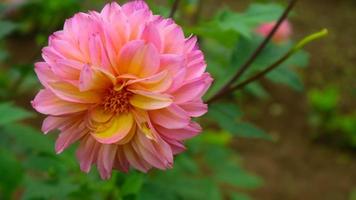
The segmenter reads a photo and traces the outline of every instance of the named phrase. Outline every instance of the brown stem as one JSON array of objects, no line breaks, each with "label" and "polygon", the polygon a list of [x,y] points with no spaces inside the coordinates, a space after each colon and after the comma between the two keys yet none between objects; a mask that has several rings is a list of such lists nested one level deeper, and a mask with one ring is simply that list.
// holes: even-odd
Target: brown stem
[{"label": "brown stem", "polygon": [[178,8],[180,1],[181,0],[175,0],[173,4],[172,8],[169,15],[169,18],[174,18],[174,14],[175,14]]},{"label": "brown stem", "polygon": [[230,88],[232,84],[238,80],[251,65],[256,59],[264,49],[269,42],[275,34],[284,20],[287,18],[290,12],[294,6],[296,4],[297,0],[290,0],[288,5],[281,16],[280,17],[275,25],[272,30],[253,53],[249,59],[242,65],[236,73],[230,80],[230,81],[225,84],[218,92],[209,99],[208,98],[207,102],[211,102],[214,101],[223,96],[230,91],[229,87]]}]

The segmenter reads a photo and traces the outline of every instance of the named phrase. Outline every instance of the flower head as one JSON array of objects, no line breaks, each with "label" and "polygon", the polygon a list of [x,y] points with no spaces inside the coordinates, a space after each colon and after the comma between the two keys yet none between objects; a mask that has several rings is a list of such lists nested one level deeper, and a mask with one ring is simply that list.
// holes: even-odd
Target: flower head
[{"label": "flower head", "polygon": [[185,38],[182,29],[172,20],[153,15],[144,1],[136,0],[121,6],[116,3],[107,4],[101,12],[79,13],[65,22],[63,30],[56,32],[50,37],[48,46],[43,49],[42,57],[44,61],[35,64],[35,71],[43,87],[32,102],[33,107],[39,112],[48,115],[43,124],[42,130],[46,133],[59,128],[60,133],[56,143],[56,152],[60,153],[74,142],[79,141],[77,156],[82,170],[88,172],[93,164],[97,165],[102,178],[106,179],[110,177],[113,168],[127,173],[130,166],[144,172],[152,168],[167,169],[173,166],[173,155],[181,152],[185,149],[183,141],[196,135],[201,131],[200,125],[190,119],[207,113],[207,105],[203,103],[202,97],[212,82],[210,75],[205,72],[206,66],[203,53],[198,49],[196,37]]},{"label": "flower head", "polygon": [[[273,41],[277,43],[281,43],[286,41],[291,38],[292,32],[292,27],[288,20],[284,20],[286,21],[283,21],[279,28],[272,39],[273,39]],[[264,37],[266,37],[272,30],[276,23],[277,22],[268,22],[270,23],[265,23],[261,25],[256,29],[256,33]]]}]

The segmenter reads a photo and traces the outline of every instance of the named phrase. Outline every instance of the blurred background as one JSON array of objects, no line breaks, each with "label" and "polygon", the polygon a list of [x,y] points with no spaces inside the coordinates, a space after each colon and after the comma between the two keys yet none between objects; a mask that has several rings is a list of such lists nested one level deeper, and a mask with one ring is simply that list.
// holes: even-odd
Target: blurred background
[{"label": "blurred background", "polygon": [[[101,181],[94,168],[90,174],[81,173],[75,158],[75,146],[60,155],[54,155],[54,140],[57,133],[45,136],[39,132],[43,117],[35,113],[31,107],[30,102],[40,87],[33,70],[33,63],[41,59],[41,48],[46,46],[48,36],[55,31],[61,29],[65,19],[80,11],[99,10],[109,1],[99,0],[0,0],[0,199],[167,199],[300,200],[356,200],[356,106],[355,102],[356,92],[356,0],[325,0],[299,0],[289,19],[293,32],[288,40],[281,43],[272,42],[249,70],[245,78],[274,62],[299,39],[323,28],[329,28],[328,37],[307,46],[305,50],[297,53],[279,68],[263,79],[211,105],[209,113],[199,121],[204,127],[204,132],[196,138],[187,142],[188,151],[177,157],[174,169],[163,172],[156,170],[143,174],[133,171],[128,174],[116,172],[109,181]],[[235,71],[248,57],[263,38],[254,31],[261,24],[274,21],[279,17],[288,1],[254,0],[182,0],[175,17],[178,23],[184,27],[187,36],[191,33],[198,35],[201,47],[206,54],[208,69],[216,80],[208,96],[217,91],[228,75]],[[148,2],[155,13],[167,16],[174,1],[152,0]]]}]

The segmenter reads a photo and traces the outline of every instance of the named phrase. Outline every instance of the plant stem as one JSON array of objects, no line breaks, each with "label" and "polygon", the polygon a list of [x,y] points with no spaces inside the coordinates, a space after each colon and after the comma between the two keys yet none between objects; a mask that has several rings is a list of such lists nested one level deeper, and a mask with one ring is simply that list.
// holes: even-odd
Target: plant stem
[{"label": "plant stem", "polygon": [[[304,38],[299,42],[292,48],[283,56],[274,63],[265,69],[253,76],[240,83],[235,86],[231,87],[226,90],[226,93],[229,93],[235,90],[241,89],[250,83],[255,81],[259,79],[271,71],[279,66],[289,58],[304,47],[307,44],[315,40],[323,37],[327,35],[328,31],[324,29],[319,32],[310,35]],[[212,100],[209,101],[212,102]]]},{"label": "plant stem", "polygon": [[174,16],[178,8],[180,1],[181,0],[175,0],[171,9],[169,16],[169,18],[174,18]]},{"label": "plant stem", "polygon": [[225,92],[230,88],[232,84],[238,80],[251,65],[256,59],[264,49],[269,42],[275,34],[284,20],[287,18],[290,12],[294,6],[296,4],[297,0],[290,0],[288,5],[281,16],[280,17],[270,33],[268,35],[262,42],[247,61],[243,64],[235,74],[230,80],[230,81],[225,84],[219,91],[208,100],[208,102],[214,101],[221,96],[222,96],[227,93]]}]

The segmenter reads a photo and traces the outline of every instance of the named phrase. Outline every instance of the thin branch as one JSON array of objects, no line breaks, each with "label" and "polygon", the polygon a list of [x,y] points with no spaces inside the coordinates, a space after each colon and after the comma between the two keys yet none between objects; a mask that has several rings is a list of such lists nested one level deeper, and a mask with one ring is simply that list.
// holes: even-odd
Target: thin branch
[{"label": "thin branch", "polygon": [[210,98],[207,102],[211,102],[216,100],[217,99],[221,96],[225,95],[233,83],[237,81],[251,65],[256,59],[264,49],[269,42],[275,34],[283,22],[288,16],[290,12],[294,6],[296,4],[297,0],[290,0],[288,5],[281,16],[280,17],[270,33],[268,35],[254,52],[248,60],[243,64],[232,78],[221,88],[219,92],[218,92]]},{"label": "thin branch", "polygon": [[171,9],[169,16],[169,18],[174,18],[174,16],[179,6],[180,0],[175,0]]},{"label": "thin branch", "polygon": [[[274,63],[268,67],[256,74],[242,82],[234,86],[230,87],[226,90],[226,94],[234,91],[235,90],[241,89],[250,83],[255,81],[259,79],[282,64],[284,62],[293,55],[300,50],[304,48],[304,46],[316,40],[326,36],[328,33],[328,29],[324,29],[320,31],[307,36],[301,40],[292,48],[284,55]],[[217,99],[216,97],[216,99],[212,99],[208,100],[208,103],[210,103]]]},{"label": "thin branch", "polygon": [[292,53],[290,50],[288,53],[283,56],[278,60],[274,63],[265,69],[255,75],[240,83],[235,86],[231,87],[227,90],[227,93],[231,92],[235,90],[241,89],[250,83],[255,81],[259,79],[271,71],[279,66],[289,58],[292,54]]}]

